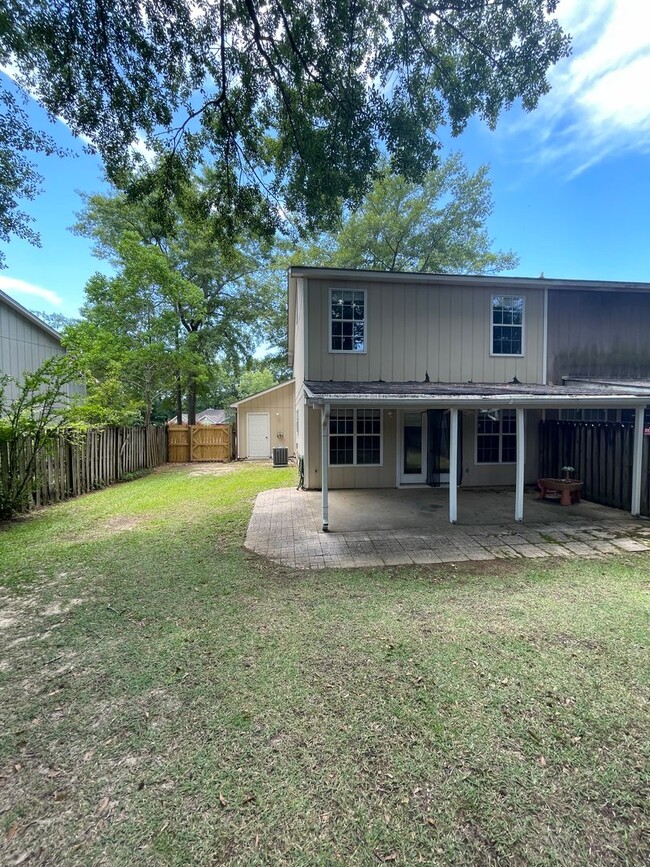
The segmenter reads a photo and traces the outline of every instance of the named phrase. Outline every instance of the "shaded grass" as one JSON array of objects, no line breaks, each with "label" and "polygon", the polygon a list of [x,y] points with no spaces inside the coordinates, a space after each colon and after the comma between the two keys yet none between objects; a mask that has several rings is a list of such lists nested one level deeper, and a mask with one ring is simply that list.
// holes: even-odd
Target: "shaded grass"
[{"label": "shaded grass", "polygon": [[244,465],[204,474],[190,467],[166,471],[44,511],[2,530],[0,540],[8,622],[5,634],[0,775],[1,858],[10,863],[27,854],[37,862],[266,865],[395,864],[627,864],[647,861],[649,838],[643,834],[647,771],[647,645],[649,560],[645,555],[553,565],[528,563],[297,572],[271,564],[240,547],[254,497],[263,488],[294,483],[292,471]]}]

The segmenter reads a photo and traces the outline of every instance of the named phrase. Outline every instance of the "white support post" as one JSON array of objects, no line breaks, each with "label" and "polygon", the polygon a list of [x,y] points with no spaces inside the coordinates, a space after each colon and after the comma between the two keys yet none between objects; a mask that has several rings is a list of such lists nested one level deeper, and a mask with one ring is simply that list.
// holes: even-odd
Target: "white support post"
[{"label": "white support post", "polygon": [[525,468],[525,409],[521,408],[516,408],[516,480],[515,503],[515,520],[522,523],[524,515],[524,490]]},{"label": "white support post", "polygon": [[645,408],[641,406],[635,408],[635,420],[633,450],[632,482],[631,501],[631,515],[637,518],[640,514],[643,453],[644,421],[644,416]]},{"label": "white support post", "polygon": [[454,525],[457,521],[457,491],[458,469],[458,409],[450,409],[450,446],[449,469],[449,522]]},{"label": "white support post", "polygon": [[322,528],[323,532],[328,532],[329,528],[328,511],[328,474],[329,452],[329,430],[330,408],[328,403],[321,408],[321,479],[322,501]]}]

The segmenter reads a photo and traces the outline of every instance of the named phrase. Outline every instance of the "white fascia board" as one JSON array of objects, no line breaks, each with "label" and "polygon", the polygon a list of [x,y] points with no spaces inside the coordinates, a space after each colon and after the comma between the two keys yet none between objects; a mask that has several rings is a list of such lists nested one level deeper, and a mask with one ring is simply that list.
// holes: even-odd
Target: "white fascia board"
[{"label": "white fascia board", "polygon": [[249,401],[253,400],[270,393],[293,384],[295,384],[295,380],[291,380],[269,388],[257,393],[250,395],[245,398],[231,404],[229,408],[236,408]]},{"label": "white fascia board", "polygon": [[333,406],[362,405],[393,407],[424,405],[429,408],[456,408],[463,409],[546,408],[578,407],[605,408],[633,408],[645,405],[648,401],[648,394],[638,395],[627,394],[546,396],[534,395],[529,396],[485,395],[440,396],[436,395],[398,395],[338,394],[317,395],[307,394],[307,401],[316,407],[327,403]]}]

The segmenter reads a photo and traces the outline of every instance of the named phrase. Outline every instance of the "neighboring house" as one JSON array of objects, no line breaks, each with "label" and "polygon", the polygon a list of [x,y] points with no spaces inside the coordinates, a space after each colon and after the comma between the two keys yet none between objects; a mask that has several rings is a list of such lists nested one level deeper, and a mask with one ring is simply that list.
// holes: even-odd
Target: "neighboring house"
[{"label": "neighboring house", "polygon": [[[227,424],[231,422],[227,410],[209,408],[196,413],[196,423],[205,425]],[[188,419],[187,413],[182,413],[182,423],[187,425]],[[167,421],[167,424],[177,424],[177,415]]]},{"label": "neighboring house", "polygon": [[268,459],[272,454],[273,447],[287,447],[290,455],[295,454],[296,435],[295,430],[295,381],[291,380],[245,398],[232,404],[237,413],[236,434],[237,447],[236,451],[238,459]]},{"label": "neighboring house", "polygon": [[[25,372],[34,372],[51,357],[65,354],[59,333],[50,327],[12,298],[0,290],[0,374],[8,375],[20,383]],[[18,385],[12,380],[5,393],[5,400],[10,401],[19,395]],[[70,393],[80,389],[71,386]]]},{"label": "neighboring house", "polygon": [[[456,521],[457,486],[515,485],[515,518],[522,521],[524,484],[536,481],[538,469],[538,422],[545,413],[601,411],[626,414],[635,421],[632,512],[639,514],[644,408],[650,401],[644,378],[650,378],[650,284],[378,272],[292,267],[288,277],[289,361],[294,371],[295,387],[295,416],[290,441],[304,461],[304,487],[323,490],[323,528],[328,528],[328,488],[370,488],[448,485],[450,521]],[[642,383],[575,382],[564,377],[606,374],[634,376]],[[248,398],[248,412],[271,415],[263,394]],[[282,423],[284,435],[289,438],[287,423]]]}]

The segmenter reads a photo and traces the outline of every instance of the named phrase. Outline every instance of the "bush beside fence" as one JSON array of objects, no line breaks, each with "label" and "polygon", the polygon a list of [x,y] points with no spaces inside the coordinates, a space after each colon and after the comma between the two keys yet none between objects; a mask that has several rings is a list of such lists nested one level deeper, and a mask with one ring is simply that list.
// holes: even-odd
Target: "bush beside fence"
[{"label": "bush beside fence", "polygon": [[[164,427],[108,427],[88,430],[84,432],[64,431],[51,438],[34,460],[22,504],[24,510],[65,500],[125,479],[131,474],[163,464],[167,459],[167,433]],[[32,457],[32,439],[28,436],[21,436],[12,452],[10,442],[0,442],[0,487],[9,490],[11,476],[24,475]]]}]

